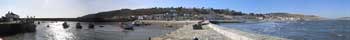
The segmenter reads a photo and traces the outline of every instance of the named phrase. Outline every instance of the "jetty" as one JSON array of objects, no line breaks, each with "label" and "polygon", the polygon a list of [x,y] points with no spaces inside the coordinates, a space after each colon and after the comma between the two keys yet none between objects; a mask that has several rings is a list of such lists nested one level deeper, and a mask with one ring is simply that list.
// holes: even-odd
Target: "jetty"
[{"label": "jetty", "polygon": [[[166,34],[164,34],[160,36],[154,37],[150,37],[150,39],[148,40],[198,40],[196,39],[201,40],[288,40],[288,39],[277,37],[270,36],[257,34],[253,33],[245,32],[235,29],[226,29],[224,28],[211,23],[208,21],[201,22],[201,20],[193,21],[167,21],[151,20],[143,20],[139,22],[147,23],[160,24],[169,25],[173,25],[171,26],[177,27],[178,27],[177,30],[174,31]],[[201,29],[197,30],[199,29],[194,28],[194,25],[199,25],[197,24],[201,24]],[[175,26],[175,24],[182,24],[180,25],[179,25]]]}]

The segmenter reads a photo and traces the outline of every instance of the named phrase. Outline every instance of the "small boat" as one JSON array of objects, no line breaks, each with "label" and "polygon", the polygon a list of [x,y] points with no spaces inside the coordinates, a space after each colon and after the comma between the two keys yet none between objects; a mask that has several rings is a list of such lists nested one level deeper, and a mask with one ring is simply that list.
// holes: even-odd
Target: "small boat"
[{"label": "small boat", "polygon": [[48,24],[47,27],[50,27]]},{"label": "small boat", "polygon": [[133,25],[131,24],[122,23],[121,27],[126,30],[134,30]]},{"label": "small boat", "polygon": [[129,30],[134,30],[134,28],[132,27],[124,27],[124,29]]},{"label": "small boat", "polygon": [[40,22],[37,23],[40,24]]},{"label": "small boat", "polygon": [[63,25],[63,28],[68,28],[70,26],[66,23],[68,22],[65,22],[61,25]]},{"label": "small boat", "polygon": [[130,24],[133,24],[135,26],[139,26],[150,25],[150,24],[139,21],[134,21]]},{"label": "small boat", "polygon": [[80,23],[77,23],[76,26],[77,29],[81,29],[82,27]]},{"label": "small boat", "polygon": [[103,26],[98,26],[101,27],[105,27]]},{"label": "small boat", "polygon": [[91,29],[93,29],[95,25],[91,24],[89,24],[88,28]]}]

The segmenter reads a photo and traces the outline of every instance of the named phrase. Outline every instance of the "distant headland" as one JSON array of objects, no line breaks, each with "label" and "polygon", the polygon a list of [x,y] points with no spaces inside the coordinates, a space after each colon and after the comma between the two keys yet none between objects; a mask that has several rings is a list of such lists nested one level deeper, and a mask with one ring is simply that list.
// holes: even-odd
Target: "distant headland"
[{"label": "distant headland", "polygon": [[341,18],[337,18],[337,20],[350,20],[350,17],[339,17]]}]

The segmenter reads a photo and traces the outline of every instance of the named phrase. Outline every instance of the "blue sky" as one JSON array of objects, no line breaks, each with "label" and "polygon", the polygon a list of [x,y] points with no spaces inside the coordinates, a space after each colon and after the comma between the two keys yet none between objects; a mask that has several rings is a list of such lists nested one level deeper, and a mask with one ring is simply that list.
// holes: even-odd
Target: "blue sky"
[{"label": "blue sky", "polygon": [[77,17],[85,15],[99,12],[104,11],[117,10],[122,8],[126,8],[135,9],[140,8],[161,7],[185,7],[189,8],[196,7],[200,8],[202,7],[211,8],[228,9],[245,12],[246,13],[265,13],[280,12],[284,12],[298,14],[315,15],[328,18],[334,18],[341,17],[350,16],[350,0],[0,0],[0,15],[4,15],[8,10],[13,11],[18,14],[22,16],[31,16],[57,18]]}]

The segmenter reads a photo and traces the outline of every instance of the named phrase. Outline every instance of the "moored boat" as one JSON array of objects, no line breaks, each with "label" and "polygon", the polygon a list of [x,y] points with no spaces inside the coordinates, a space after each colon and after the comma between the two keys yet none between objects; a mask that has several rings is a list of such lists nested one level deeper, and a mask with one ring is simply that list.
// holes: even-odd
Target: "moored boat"
[{"label": "moored boat", "polygon": [[82,27],[80,23],[77,23],[76,26],[77,29],[81,29]]},{"label": "moored boat", "polygon": [[63,25],[63,28],[68,28],[69,26],[70,25],[66,23],[68,22],[65,22],[61,25]]}]

